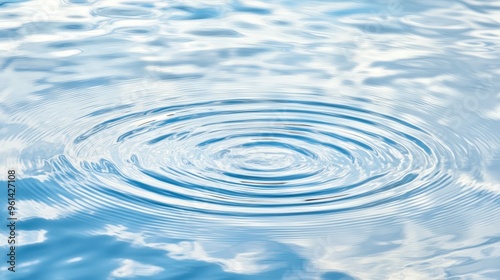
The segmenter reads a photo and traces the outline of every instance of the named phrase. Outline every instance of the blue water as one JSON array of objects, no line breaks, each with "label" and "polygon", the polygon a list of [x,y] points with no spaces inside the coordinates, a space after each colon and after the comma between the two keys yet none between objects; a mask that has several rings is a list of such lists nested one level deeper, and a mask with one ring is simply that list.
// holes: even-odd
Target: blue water
[{"label": "blue water", "polygon": [[475,0],[445,1],[277,1],[231,0],[213,1],[12,0],[0,2],[0,176],[2,224],[7,222],[7,170],[16,170],[16,211],[17,223],[16,272],[8,271],[7,227],[2,225],[0,279],[58,280],[141,279],[202,280],[257,279],[283,280],[364,279],[373,280],[500,279],[500,2]]}]

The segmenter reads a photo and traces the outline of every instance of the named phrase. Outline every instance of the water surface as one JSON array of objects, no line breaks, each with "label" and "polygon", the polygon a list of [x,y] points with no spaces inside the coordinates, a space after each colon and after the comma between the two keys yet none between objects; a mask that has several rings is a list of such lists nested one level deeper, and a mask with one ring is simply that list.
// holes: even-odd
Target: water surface
[{"label": "water surface", "polygon": [[[495,1],[215,1],[29,1],[0,2],[0,154],[4,186],[9,168],[17,171],[18,258],[17,273],[10,273],[2,261],[1,279],[200,279],[500,279],[500,4]],[[2,220],[7,217],[6,207],[2,207]]]}]

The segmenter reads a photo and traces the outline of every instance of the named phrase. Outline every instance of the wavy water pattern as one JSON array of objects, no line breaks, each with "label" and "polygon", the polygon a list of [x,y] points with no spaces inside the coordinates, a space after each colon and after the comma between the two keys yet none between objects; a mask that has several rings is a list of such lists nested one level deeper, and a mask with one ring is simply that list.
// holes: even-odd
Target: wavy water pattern
[{"label": "wavy water pattern", "polygon": [[500,279],[500,236],[500,60],[499,5],[493,1],[339,1],[167,1],[114,1],[77,0],[43,1],[28,0],[0,2],[0,141],[1,175],[9,169],[16,169],[18,194],[16,203],[19,226],[17,273],[9,272],[4,262],[0,267],[1,279],[287,279]]},{"label": "wavy water pattern", "polygon": [[[134,194],[135,199],[162,207],[217,214],[242,216],[310,214],[334,211],[349,211],[392,202],[405,203],[402,197],[425,192],[426,186],[442,181],[447,175],[440,171],[443,159],[453,158],[454,154],[436,156],[437,149],[443,149],[443,144],[418,127],[386,115],[351,106],[310,101],[282,100],[228,99],[160,107],[103,121],[77,137],[65,148],[71,152],[72,167],[91,174],[116,174],[118,180],[132,186],[124,195]],[[91,161],[96,150],[107,152]],[[288,109],[277,114],[273,108],[284,106]]]}]

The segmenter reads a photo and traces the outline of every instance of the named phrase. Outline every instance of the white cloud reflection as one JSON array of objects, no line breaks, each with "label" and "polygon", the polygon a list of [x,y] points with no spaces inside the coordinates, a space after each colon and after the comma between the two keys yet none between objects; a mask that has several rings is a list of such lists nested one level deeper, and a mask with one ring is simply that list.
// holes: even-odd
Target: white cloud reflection
[{"label": "white cloud reflection", "polygon": [[189,260],[202,261],[219,265],[224,271],[233,273],[246,274],[257,274],[272,269],[271,265],[262,263],[265,255],[265,248],[256,247],[244,252],[235,253],[233,257],[224,257],[216,256],[212,253],[208,253],[202,243],[195,241],[184,241],[177,243],[161,243],[147,242],[144,236],[140,233],[135,233],[128,231],[126,227],[119,225],[107,225],[104,231],[94,232],[91,234],[100,235],[105,235],[114,237],[118,240],[132,243],[134,246],[146,247],[154,249],[167,251],[168,257],[178,260]]},{"label": "white cloud reflection", "polygon": [[[20,246],[30,245],[33,244],[40,243],[44,242],[47,238],[46,235],[47,231],[45,230],[19,230],[15,233],[17,233],[17,237],[15,246],[19,247]],[[0,238],[3,240],[8,240],[8,236],[2,233],[0,233]],[[3,246],[11,246],[5,242],[4,242]]]},{"label": "white cloud reflection", "polygon": [[126,277],[147,276],[151,276],[157,274],[163,270],[163,268],[151,265],[144,264],[134,261],[130,259],[126,259],[121,261],[121,266],[112,272],[111,275],[112,277],[121,278]]},{"label": "white cloud reflection", "polygon": [[399,233],[390,231],[381,234],[384,228],[374,229],[370,232],[360,227],[359,234],[350,236],[342,234],[329,236],[315,240],[292,240],[282,241],[294,247],[297,253],[309,261],[302,269],[286,277],[287,280],[298,279],[321,279],[321,273],[332,272],[345,273],[356,279],[413,280],[446,279],[452,275],[466,275],[472,279],[490,279],[479,273],[492,272],[499,273],[498,267],[492,264],[498,260],[497,256],[500,251],[500,244],[486,238],[474,238],[479,230],[483,233],[495,234],[495,226],[486,226],[480,229],[473,229],[468,232],[464,231],[445,234],[454,227],[444,223],[439,231],[444,231],[439,235],[423,226],[409,222],[404,224]]},{"label": "white cloud reflection", "polygon": [[45,203],[33,200],[20,200],[17,202],[18,208],[17,216],[19,220],[27,220],[35,218],[41,218],[49,220],[53,220],[61,218],[69,215],[79,210],[78,201],[76,201],[71,205],[65,205],[61,203],[55,204],[50,205]]}]

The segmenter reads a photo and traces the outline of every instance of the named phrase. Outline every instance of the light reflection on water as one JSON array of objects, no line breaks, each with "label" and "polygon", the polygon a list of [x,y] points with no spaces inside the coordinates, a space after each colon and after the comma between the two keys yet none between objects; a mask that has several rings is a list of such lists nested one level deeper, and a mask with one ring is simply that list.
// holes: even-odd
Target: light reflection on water
[{"label": "light reflection on water", "polygon": [[154,2],[70,0],[66,1],[11,1],[0,4],[0,50],[2,73],[0,88],[0,138],[2,167],[17,169],[18,177],[18,272],[11,274],[3,263],[1,273],[9,279],[367,279],[499,279],[500,182],[499,5],[494,1],[355,2],[241,1],[186,1]]}]

